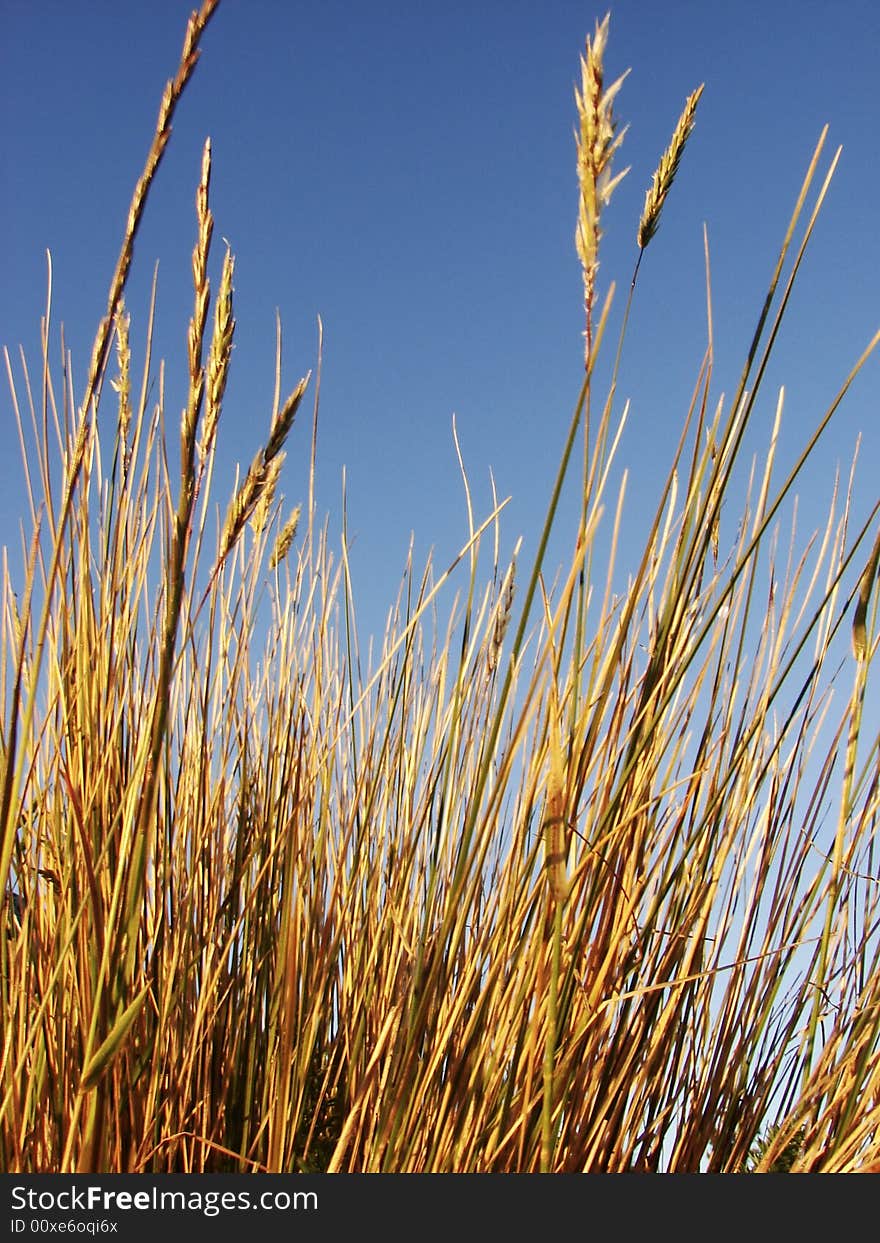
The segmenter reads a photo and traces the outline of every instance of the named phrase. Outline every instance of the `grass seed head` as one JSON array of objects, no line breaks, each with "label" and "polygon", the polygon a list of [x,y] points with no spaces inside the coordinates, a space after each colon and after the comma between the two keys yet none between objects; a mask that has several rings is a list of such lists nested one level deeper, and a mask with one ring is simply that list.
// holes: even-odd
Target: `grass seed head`
[{"label": "grass seed head", "polygon": [[279,533],[277,540],[269,561],[269,566],[273,569],[287,557],[298,528],[301,514],[301,505],[297,505],[293,510]]},{"label": "grass seed head", "polygon": [[622,76],[605,89],[603,61],[609,26],[610,14],[601,23],[597,23],[594,38],[587,40],[585,55],[581,57],[581,88],[575,92],[579,124],[576,134],[579,207],[575,243],[583,271],[588,361],[592,334],[591,330],[599,247],[601,236],[600,219],[603,208],[607,206],[614,190],[629,169],[612,176],[612,159],[622,142],[626,130],[618,133],[613,114],[613,102],[626,76]]},{"label": "grass seed head", "polygon": [[228,375],[232,352],[235,323],[233,315],[233,285],[234,259],[228,247],[224,257],[220,283],[215,305],[214,327],[207,367],[207,395],[205,416],[199,446],[199,454],[202,461],[207,456],[214,441]]},{"label": "grass seed head", "polygon": [[646,193],[644,208],[640,222],[637,236],[639,248],[643,250],[656,233],[662,208],[674,180],[686,144],[694,125],[696,108],[704,88],[702,83],[688,98],[669,145],[664,153],[656,170],[650,187]]},{"label": "grass seed head", "polygon": [[112,382],[112,386],[118,395],[118,427],[120,444],[123,455],[123,469],[126,474],[130,463],[130,433],[132,418],[131,395],[130,360],[131,355],[129,334],[130,318],[125,309],[124,299],[120,301],[116,316],[116,339],[118,375]]}]

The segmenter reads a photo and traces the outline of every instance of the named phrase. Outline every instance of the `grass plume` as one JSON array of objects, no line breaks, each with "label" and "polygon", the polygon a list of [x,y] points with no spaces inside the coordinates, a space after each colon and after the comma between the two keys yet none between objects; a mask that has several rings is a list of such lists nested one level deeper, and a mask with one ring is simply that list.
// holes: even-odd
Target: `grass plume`
[{"label": "grass plume", "polygon": [[697,105],[704,89],[702,84],[689,96],[675,129],[669,145],[663,155],[645,197],[645,203],[638,230],[637,239],[640,250],[644,250],[656,233],[659,223],[661,212],[679,167],[686,143],[693,129]]},{"label": "grass plume", "polygon": [[609,204],[613,191],[629,169],[612,175],[612,159],[622,143],[625,131],[618,132],[613,110],[615,99],[625,78],[625,74],[606,88],[604,78],[604,58],[611,15],[607,15],[601,23],[597,21],[593,38],[587,40],[585,53],[581,58],[581,88],[575,92],[579,126],[577,132],[579,207],[576,231],[576,249],[582,266],[586,325],[586,364],[591,360],[596,279],[599,263],[599,249],[602,234],[600,224],[602,211]]}]

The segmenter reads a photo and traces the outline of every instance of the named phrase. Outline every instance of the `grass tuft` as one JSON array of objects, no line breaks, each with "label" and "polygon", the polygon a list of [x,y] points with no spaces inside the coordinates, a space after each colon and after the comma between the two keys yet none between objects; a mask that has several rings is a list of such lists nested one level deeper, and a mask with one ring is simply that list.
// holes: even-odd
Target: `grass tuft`
[{"label": "grass tuft", "polygon": [[[631,289],[607,393],[593,392],[612,296],[596,314],[595,281],[619,135],[602,70],[610,23],[599,23],[580,66],[577,254],[584,272],[588,360],[533,563],[500,557],[503,500],[480,520],[465,477],[469,538],[446,568],[408,566],[376,647],[360,650],[344,513],[339,550],[314,514],[316,382],[306,539],[294,546],[300,507],[269,538],[282,504],[283,463],[311,371],[282,404],[280,345],[269,435],[234,493],[212,547],[213,469],[235,333],[232,254],[225,250],[211,313],[210,143],[199,176],[179,475],[166,446],[164,383],[151,385],[152,300],[140,393],[135,391],[124,289],[138,223],[215,0],[193,16],[137,189],[81,401],[51,371],[47,309],[40,387],[5,357],[32,513],[20,583],[3,557],[0,653],[4,713],[0,741],[0,1015],[0,1166],[9,1171],[214,1172],[858,1171],[880,1166],[880,888],[877,877],[878,740],[862,709],[876,691],[878,504],[856,519],[853,470],[830,489],[823,528],[801,533],[794,496],[804,469],[880,335],[862,351],[783,478],[776,463],[785,392],[769,395],[774,416],[760,458],[745,461],[743,443],[837,157],[815,191],[825,133],[808,168],[732,399],[714,396],[712,329],[654,513],[631,564],[617,564],[628,476],[613,484],[627,407],[617,408]],[[543,563],[579,427],[584,426],[583,499],[569,558],[551,578]],[[699,90],[688,102],[646,198],[636,263],[653,237],[693,121]],[[116,375],[103,385],[114,341]]]}]

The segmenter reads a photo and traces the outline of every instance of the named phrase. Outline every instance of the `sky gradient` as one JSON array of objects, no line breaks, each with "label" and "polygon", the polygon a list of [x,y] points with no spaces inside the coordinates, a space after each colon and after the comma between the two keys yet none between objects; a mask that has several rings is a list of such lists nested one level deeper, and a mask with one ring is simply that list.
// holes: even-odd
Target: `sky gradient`
[{"label": "sky gradient", "polygon": [[[227,237],[235,255],[236,347],[220,432],[216,498],[225,507],[237,462],[246,467],[267,435],[273,393],[276,308],[284,326],[284,389],[315,365],[318,316],[325,327],[316,508],[337,529],[345,467],[354,579],[365,627],[379,627],[398,585],[413,531],[417,567],[432,546],[442,569],[466,539],[467,517],[451,428],[454,413],[479,520],[491,511],[490,467],[500,496],[512,498],[502,523],[507,553],[519,535],[533,554],[582,373],[582,285],[573,239],[577,205],[573,94],[585,39],[607,7],[582,3],[294,3],[224,0],[203,41],[202,61],[186,94],[137,239],[129,292],[136,378],[154,263],[159,265],[155,357],[167,359],[166,412],[173,441],[184,396],[185,327],[192,308],[190,256],[195,236],[194,197],[204,139],[213,143],[214,280]],[[628,131],[616,167],[632,166],[605,219],[599,296],[617,282],[614,325],[618,327],[636,254],[635,235],[646,188],[690,90],[706,82],[694,133],[639,279],[618,392],[633,403],[619,461],[631,471],[622,569],[634,558],[677,439],[707,340],[703,224],[710,244],[716,353],[712,396],[733,392],[799,186],[823,124],[830,123],[827,156],[842,143],[842,159],[800,280],[756,424],[756,449],[767,436],[779,383],[787,386],[780,469],[791,462],[878,325],[880,169],[876,81],[880,9],[874,2],[667,3],[627,0],[612,6],[607,79],[631,67],[615,112]],[[54,350],[62,322],[79,392],[118,251],[132,189],[149,146],[163,84],[176,68],[190,2],[128,3],[1,0],[0,99],[2,150],[0,332],[20,384],[19,344],[39,385],[39,323],[46,301],[46,250],[52,251]],[[877,499],[878,360],[874,358],[853,389],[804,484],[803,531],[823,524],[835,464],[846,468],[862,433],[855,516]],[[0,543],[19,549],[18,523],[27,511],[12,407],[4,375],[0,403],[5,448],[0,469]],[[305,499],[311,416],[303,414],[292,434],[281,486],[288,506]],[[554,568],[570,549],[577,498],[570,495],[550,559]]]}]

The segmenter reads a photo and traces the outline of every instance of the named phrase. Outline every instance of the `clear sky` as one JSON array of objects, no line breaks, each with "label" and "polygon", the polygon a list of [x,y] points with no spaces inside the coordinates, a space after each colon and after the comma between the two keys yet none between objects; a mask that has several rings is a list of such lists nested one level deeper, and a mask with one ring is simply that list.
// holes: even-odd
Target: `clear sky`
[{"label": "clear sky", "polygon": [[[343,465],[347,471],[354,574],[369,624],[378,624],[397,587],[412,531],[419,564],[432,545],[443,567],[466,537],[466,513],[451,431],[454,412],[479,518],[490,511],[489,467],[501,495],[513,498],[503,524],[507,550],[522,533],[527,557],[534,549],[582,371],[582,286],[573,240],[576,200],[573,92],[585,39],[608,6],[568,0],[446,0],[442,3],[224,0],[204,38],[202,60],[186,95],[137,240],[128,301],[138,351],[154,262],[160,262],[156,354],[168,359],[167,416],[173,431],[183,400],[184,329],[191,309],[190,256],[195,234],[193,198],[205,136],[214,142],[215,277],[225,236],[236,254],[236,348],[221,428],[217,501],[229,499],[235,461],[248,464],[267,432],[273,391],[276,307],[285,326],[284,389],[315,363],[317,316],[325,333],[318,467],[318,511],[338,523]],[[644,193],[689,91],[706,82],[695,129],[660,227],[643,265],[619,390],[633,405],[620,460],[631,470],[629,515],[637,535],[669,461],[705,345],[703,223],[711,246],[716,344],[715,394],[732,393],[802,176],[823,123],[844,153],[793,307],[757,428],[770,426],[776,384],[787,384],[783,461],[790,461],[880,322],[880,162],[877,85],[880,9],[874,0],[749,0],[745,3],[627,0],[613,5],[606,67],[609,80],[631,67],[616,113],[630,127],[617,166],[632,165],[606,216],[600,287],[617,280],[619,317],[636,253],[635,234]],[[130,195],[149,144],[164,82],[176,67],[190,0],[0,0],[0,111],[2,131],[0,345],[25,348],[36,381],[48,248],[53,256],[55,330],[63,322],[79,389],[115,262]],[[809,500],[825,502],[835,461],[848,463],[858,431],[864,434],[857,501],[863,513],[876,497],[879,447],[876,359],[860,380],[806,482]],[[6,376],[0,386],[0,543],[16,547],[25,498]],[[311,417],[304,412],[291,437],[282,487],[290,505],[305,497]],[[560,556],[569,550],[572,525],[562,524]]]}]

